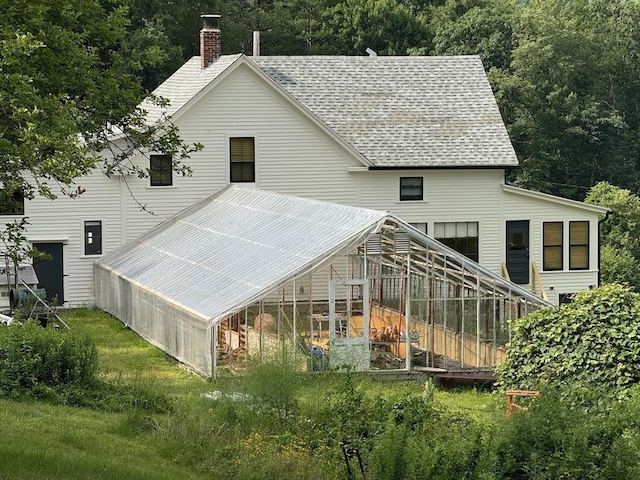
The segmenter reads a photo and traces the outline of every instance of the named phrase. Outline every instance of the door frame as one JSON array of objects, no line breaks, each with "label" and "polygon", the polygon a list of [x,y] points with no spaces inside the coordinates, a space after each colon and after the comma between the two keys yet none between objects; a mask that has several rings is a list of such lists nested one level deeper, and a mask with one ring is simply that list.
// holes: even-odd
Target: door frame
[{"label": "door frame", "polygon": [[[349,369],[355,371],[365,371],[370,369],[370,350],[369,327],[370,320],[369,301],[369,281],[364,279],[357,279],[345,280],[335,279],[330,281],[329,302],[329,360],[332,367]],[[342,301],[342,298],[336,298],[336,287],[352,287],[359,286],[362,294],[363,318],[362,336],[351,336],[350,325],[352,315],[349,309],[347,313],[346,325],[342,324],[343,320],[337,319],[336,306],[336,301]],[[341,329],[346,328],[346,336],[340,336],[336,334],[337,328]],[[350,302],[353,298],[346,298],[346,302]]]},{"label": "door frame", "polygon": [[[530,252],[530,220],[507,220],[505,226],[505,264],[511,280],[513,282],[522,285],[526,285],[530,283],[530,267],[531,263]],[[513,264],[510,258],[512,258],[514,250],[509,249],[509,234],[514,231],[521,231],[524,233],[525,245],[524,251],[522,255],[526,256],[526,263],[524,273],[520,276],[513,277],[512,270]],[[517,226],[521,224],[522,228],[509,228]]]}]

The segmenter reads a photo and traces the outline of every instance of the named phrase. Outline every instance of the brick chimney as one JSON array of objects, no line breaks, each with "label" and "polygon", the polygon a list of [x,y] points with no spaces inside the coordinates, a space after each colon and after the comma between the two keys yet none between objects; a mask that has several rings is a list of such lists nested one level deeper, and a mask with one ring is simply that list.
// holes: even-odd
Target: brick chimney
[{"label": "brick chimney", "polygon": [[221,15],[201,15],[203,22],[203,27],[200,33],[200,49],[201,67],[202,69],[206,68],[214,62],[221,54],[221,32],[219,26]]}]

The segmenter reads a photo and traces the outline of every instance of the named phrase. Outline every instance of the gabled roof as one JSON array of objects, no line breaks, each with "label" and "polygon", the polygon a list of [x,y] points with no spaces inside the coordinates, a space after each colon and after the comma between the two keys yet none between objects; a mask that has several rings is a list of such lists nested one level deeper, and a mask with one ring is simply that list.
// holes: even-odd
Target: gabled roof
[{"label": "gabled roof", "polygon": [[[479,57],[475,56],[433,57],[419,56],[385,57],[334,56],[256,57],[222,56],[206,69],[201,70],[199,57],[193,57],[153,93],[171,100],[167,115],[175,115],[211,83],[239,63],[250,64],[294,99],[344,141],[351,146],[375,168],[464,168],[517,166],[518,162]],[[147,108],[150,121],[161,120],[160,109],[152,106]],[[236,62],[240,57],[247,62]]]},{"label": "gabled roof", "polygon": [[[416,264],[413,268],[426,268],[427,252],[437,251],[444,270],[457,271],[461,281],[468,281],[467,274],[478,274],[484,277],[490,289],[512,292],[540,305],[547,304],[531,293],[482,267],[469,259],[413,228],[388,212],[345,206],[301,198],[239,186],[231,185],[166,221],[136,240],[96,260],[96,266],[109,271],[211,323],[215,323],[257,301],[294,277],[301,277],[331,263],[364,242],[374,233],[382,231],[385,222],[392,221],[423,246],[425,258],[421,265]],[[478,280],[474,277],[471,281],[474,286]]]},{"label": "gabled roof", "polygon": [[222,56],[208,68],[201,70],[200,57],[193,57],[184,64],[166,80],[152,93],[156,96],[163,97],[171,102],[167,107],[162,107],[147,101],[143,102],[142,106],[147,112],[147,121],[151,124],[164,121],[166,117],[173,116],[201,91],[222,74],[223,74],[242,54]]}]

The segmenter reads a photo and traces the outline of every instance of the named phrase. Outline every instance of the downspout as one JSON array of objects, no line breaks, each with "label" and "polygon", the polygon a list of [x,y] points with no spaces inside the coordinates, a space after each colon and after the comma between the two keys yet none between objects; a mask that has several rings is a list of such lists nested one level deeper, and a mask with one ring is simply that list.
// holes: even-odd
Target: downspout
[{"label": "downspout", "polygon": [[597,263],[598,268],[597,281],[597,287],[599,287],[601,283],[601,254],[602,232],[601,225],[608,220],[611,215],[615,213],[609,209],[605,214],[604,218],[598,220],[598,240]]}]

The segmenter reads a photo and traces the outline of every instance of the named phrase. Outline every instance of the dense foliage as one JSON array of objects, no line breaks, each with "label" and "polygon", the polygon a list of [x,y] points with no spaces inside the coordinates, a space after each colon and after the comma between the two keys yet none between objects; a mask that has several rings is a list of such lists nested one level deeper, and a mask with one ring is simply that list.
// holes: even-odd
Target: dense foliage
[{"label": "dense foliage", "polygon": [[9,328],[0,328],[0,389],[4,395],[19,395],[23,392],[32,392],[44,387],[54,387],[71,384],[88,386],[93,382],[97,369],[97,354],[95,346],[88,338],[69,331],[59,332],[53,329],[44,329],[32,321]]},{"label": "dense foliage", "polygon": [[539,479],[625,479],[640,478],[640,432],[637,421],[640,410],[640,389],[633,387],[629,398],[622,401],[602,400],[598,408],[585,409],[583,405],[584,391],[567,390],[559,391],[548,389],[525,411],[499,422],[494,433],[494,441],[489,449],[494,456],[494,474],[483,478],[518,480]]},{"label": "dense foliage", "polygon": [[[586,411],[581,403],[584,392],[547,390],[525,411],[506,418],[501,397],[486,395],[488,403],[480,416],[458,403],[468,392],[441,396],[428,381],[423,387],[398,384],[382,384],[353,375],[298,376],[294,390],[295,407],[285,413],[258,393],[285,387],[282,374],[272,375],[262,370],[249,372],[244,378],[218,381],[214,387],[231,390],[212,401],[201,400],[182,406],[159,435],[165,453],[208,474],[241,478],[315,478],[420,479],[497,479],[588,478],[593,479],[636,478],[640,471],[640,429],[636,418],[640,413],[640,390],[634,387],[622,401],[605,398],[595,407]],[[238,389],[245,394],[237,397]],[[275,374],[275,363],[270,371]]]},{"label": "dense foliage", "polygon": [[[8,3],[0,20],[0,181],[3,186],[3,204],[14,198],[15,192],[75,195],[78,191],[69,184],[101,161],[92,153],[103,148],[109,134],[124,131],[127,143],[115,153],[119,161],[145,145],[174,154],[177,171],[189,173],[182,162],[195,147],[182,144],[174,128],[157,131],[143,127],[143,112],[135,109],[140,99],[197,52],[201,12],[222,14],[223,53],[252,53],[252,31],[260,31],[262,55],[365,55],[368,47],[382,55],[422,54],[427,55],[478,54],[483,60],[522,167],[511,173],[511,180],[523,186],[582,200],[592,185],[604,180],[635,192],[640,190],[640,178],[637,174],[640,144],[640,2],[617,0],[535,0],[524,2],[513,0],[338,0],[251,1],[191,0],[183,3],[164,0],[64,0],[57,2],[20,0]],[[118,167],[118,162],[104,164],[107,173]]]},{"label": "dense foliage", "polygon": [[15,399],[34,399],[112,411],[135,410],[158,412],[165,412],[171,409],[171,401],[163,395],[159,395],[145,385],[115,381],[104,381],[98,377],[98,356],[96,347],[89,337],[69,330],[59,330],[51,328],[44,328],[32,321],[26,322],[0,328],[0,397]]},{"label": "dense foliage", "polygon": [[[181,162],[198,146],[183,145],[173,125],[148,127],[144,123],[145,112],[136,108],[144,95],[139,76],[140,68],[153,60],[141,57],[129,46],[128,11],[124,1],[80,0],[14,0],[3,4],[0,20],[0,206],[9,210],[12,204],[20,204],[22,196],[30,198],[37,194],[52,198],[59,195],[76,196],[82,192],[81,186],[72,183],[98,165],[108,174],[118,170],[123,161],[143,148],[174,155],[176,171],[189,173]],[[109,149],[113,155],[104,159],[97,153]],[[108,142],[116,136],[120,137],[119,143]]]},{"label": "dense foliage", "polygon": [[[108,315],[91,309],[60,313],[78,337],[90,337],[100,355],[98,382],[70,393],[34,397],[40,401],[17,402],[1,399],[3,441],[0,445],[0,470],[11,479],[52,478],[127,478],[342,479],[347,478],[394,479],[526,479],[587,478],[597,480],[640,477],[640,386],[631,387],[623,399],[600,397],[598,388],[545,389],[542,396],[529,405],[527,410],[506,418],[503,396],[475,391],[439,391],[430,383],[376,382],[364,375],[328,373],[299,374],[300,358],[282,358],[278,362],[245,366],[242,375],[224,375],[208,383],[176,366],[160,352]],[[13,327],[0,329],[0,344],[5,346],[7,335],[23,338],[25,347],[41,336],[55,335],[51,341],[59,342],[66,334],[29,326],[23,332],[12,332]],[[583,407],[585,397],[598,400],[587,410]],[[72,404],[75,408],[48,405],[52,402]],[[13,398],[32,400],[34,395]]]},{"label": "dense foliage", "polygon": [[614,282],[630,285],[640,292],[640,198],[628,190],[617,187],[605,182],[600,182],[591,189],[585,201],[594,204],[609,208],[611,213],[600,226],[601,242],[601,262],[600,269],[602,281],[606,283]]},{"label": "dense foliage", "polygon": [[615,284],[608,284],[593,290],[578,293],[572,303],[537,311],[514,322],[511,341],[506,360],[496,368],[501,383],[505,388],[535,389],[547,384],[576,388],[583,387],[600,389],[615,396],[623,393],[630,387],[640,382],[640,371],[636,368],[640,358],[640,294],[633,292],[630,288]]}]

